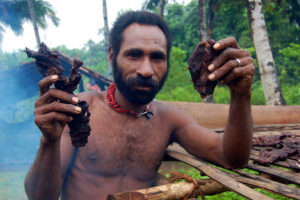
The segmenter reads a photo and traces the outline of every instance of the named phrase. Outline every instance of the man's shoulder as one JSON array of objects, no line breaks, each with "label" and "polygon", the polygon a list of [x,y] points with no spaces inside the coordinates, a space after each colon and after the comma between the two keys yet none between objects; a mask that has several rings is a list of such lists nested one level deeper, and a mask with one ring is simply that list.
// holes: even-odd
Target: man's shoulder
[{"label": "man's shoulder", "polygon": [[105,100],[105,96],[104,92],[87,91],[85,92],[84,92],[76,94],[80,100],[83,100],[87,102],[90,106],[94,104],[95,103],[99,104],[100,102],[104,102]]},{"label": "man's shoulder", "polygon": [[173,115],[177,115],[183,113],[184,113],[184,111],[177,107],[173,105],[168,103],[168,101],[164,101],[156,100],[154,102],[158,111],[162,114],[165,115],[169,116],[169,117]]}]

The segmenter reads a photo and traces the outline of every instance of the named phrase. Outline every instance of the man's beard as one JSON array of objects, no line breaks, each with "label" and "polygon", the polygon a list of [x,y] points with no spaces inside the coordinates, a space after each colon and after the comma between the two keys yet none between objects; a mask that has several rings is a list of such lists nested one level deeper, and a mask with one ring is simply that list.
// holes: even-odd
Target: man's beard
[{"label": "man's beard", "polygon": [[[167,77],[169,67],[167,67],[167,70],[165,74],[160,82],[155,81],[150,77],[145,78],[138,74],[136,78],[129,78],[128,80],[124,80],[123,75],[123,73],[118,66],[116,59],[116,56],[114,56],[113,61],[113,72],[114,80],[117,86],[117,87],[123,96],[130,102],[135,105],[145,105],[151,102],[163,86]],[[137,87],[149,87],[152,89],[150,90],[141,90],[133,89]]]}]

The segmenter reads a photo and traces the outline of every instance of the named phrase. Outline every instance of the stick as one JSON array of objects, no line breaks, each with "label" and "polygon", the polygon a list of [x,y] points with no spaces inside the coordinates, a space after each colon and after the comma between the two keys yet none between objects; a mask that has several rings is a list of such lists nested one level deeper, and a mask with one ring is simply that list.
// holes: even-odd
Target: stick
[{"label": "stick", "polygon": [[[130,199],[139,200],[176,200],[183,199],[193,188],[193,184],[185,182],[176,182],[178,183],[173,183],[154,187],[145,189],[136,190],[108,195],[107,200],[126,200]],[[226,191],[227,189],[217,182],[210,179],[204,179],[198,181],[198,186],[204,194],[208,195],[217,194]],[[196,190],[195,190],[191,197],[196,197],[201,194]]]},{"label": "stick", "polygon": [[253,161],[250,160],[247,165],[247,168],[253,169],[270,175],[273,176],[280,178],[295,184],[300,185],[300,178],[298,174],[294,172],[290,172],[282,170],[277,168],[271,167],[266,167],[258,165],[253,164]]},{"label": "stick", "polygon": [[238,177],[238,175],[236,180],[240,181],[250,186],[252,184],[253,186],[263,188],[270,191],[283,195],[287,197],[296,199],[300,199],[300,189],[287,185],[283,184],[261,177],[257,175],[251,174],[247,172],[246,172],[239,169],[235,170],[232,171],[234,171],[245,177]]},{"label": "stick", "polygon": [[223,172],[211,166],[206,164],[190,155],[180,153],[175,151],[170,151],[170,150],[166,152],[168,155],[184,162],[193,166],[197,168],[208,176],[220,183],[224,186],[245,197],[251,199],[273,199],[260,193],[239,182],[228,176]]}]

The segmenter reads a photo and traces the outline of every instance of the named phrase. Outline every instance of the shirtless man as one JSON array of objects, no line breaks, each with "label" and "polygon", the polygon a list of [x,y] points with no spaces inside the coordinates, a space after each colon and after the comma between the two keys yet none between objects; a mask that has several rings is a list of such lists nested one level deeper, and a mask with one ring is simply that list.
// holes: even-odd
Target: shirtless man
[{"label": "shirtless man", "polygon": [[[107,92],[86,92],[76,96],[49,87],[58,79],[55,75],[44,78],[39,84],[41,95],[35,105],[35,122],[42,132],[41,140],[38,152],[32,167],[26,176],[25,187],[29,199],[56,199],[60,198],[73,200],[80,199],[96,200],[105,199],[108,194],[130,190],[151,187],[157,177],[157,172],[168,144],[175,141],[182,145],[186,150],[195,156],[216,164],[229,168],[243,167],[249,160],[252,134],[252,125],[250,101],[252,78],[255,70],[252,60],[247,51],[239,49],[238,45],[234,38],[228,38],[217,41],[215,49],[224,49],[223,53],[215,59],[210,67],[212,80],[222,79],[223,83],[229,86],[231,94],[230,111],[225,133],[219,134],[201,126],[192,118],[178,109],[161,104],[152,100],[165,82],[169,66],[169,60],[171,44],[170,33],[165,23],[156,15],[146,12],[130,12],[118,18],[111,31],[111,36],[109,52],[109,60],[113,67],[113,73],[116,84],[116,88],[112,84]],[[66,123],[71,121],[70,113],[80,113],[80,108],[73,106],[80,99],[89,102],[91,115],[90,123],[92,130],[86,146],[76,149],[72,146]],[[121,112],[110,106],[107,96],[114,97],[120,108],[128,110],[133,112]],[[234,59],[240,58],[240,68]]]}]

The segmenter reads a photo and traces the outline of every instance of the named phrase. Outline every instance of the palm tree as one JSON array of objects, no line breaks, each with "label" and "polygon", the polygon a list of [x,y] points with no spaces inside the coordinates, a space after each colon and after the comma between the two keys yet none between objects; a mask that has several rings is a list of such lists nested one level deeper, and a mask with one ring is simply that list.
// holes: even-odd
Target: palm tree
[{"label": "palm tree", "polygon": [[[108,24],[107,9],[106,0],[102,0],[103,6],[102,5],[103,9],[103,13],[104,27],[104,38],[105,42],[106,54],[106,56],[108,52],[109,40],[109,29]],[[112,75],[112,70],[110,65],[108,61],[107,64],[108,62],[107,68],[108,66],[108,75],[110,79]]]},{"label": "palm tree", "polygon": [[249,22],[250,22],[252,38],[255,47],[259,68],[260,73],[266,101],[267,105],[284,105],[285,103],[281,90],[278,79],[274,61],[270,46],[266,28],[264,17],[262,10],[261,0],[248,0],[247,3]]},{"label": "palm tree", "polygon": [[158,9],[158,14],[162,17],[163,17],[164,9],[165,6],[167,2],[165,1],[167,0],[146,0],[143,2],[142,9],[148,10],[157,11],[157,7]]},{"label": "palm tree", "polygon": [[[5,27],[9,28],[17,35],[21,35],[23,31],[23,23],[26,21],[32,21],[32,19],[29,12],[27,0],[0,0],[0,41],[3,36],[3,32],[5,31]],[[47,28],[46,18],[50,18],[52,22],[55,26],[58,26],[59,20],[51,6],[47,1],[41,0],[32,0],[33,5],[36,16],[36,22],[40,28],[45,29]]]},{"label": "palm tree", "polygon": [[38,28],[36,18],[36,16],[33,3],[32,0],[27,0],[29,12],[32,22],[36,38],[37,42],[37,46],[39,47],[41,42],[40,39]]},{"label": "palm tree", "polygon": [[161,17],[163,17],[165,2],[165,0],[160,0],[159,5],[159,12],[158,12]]}]

